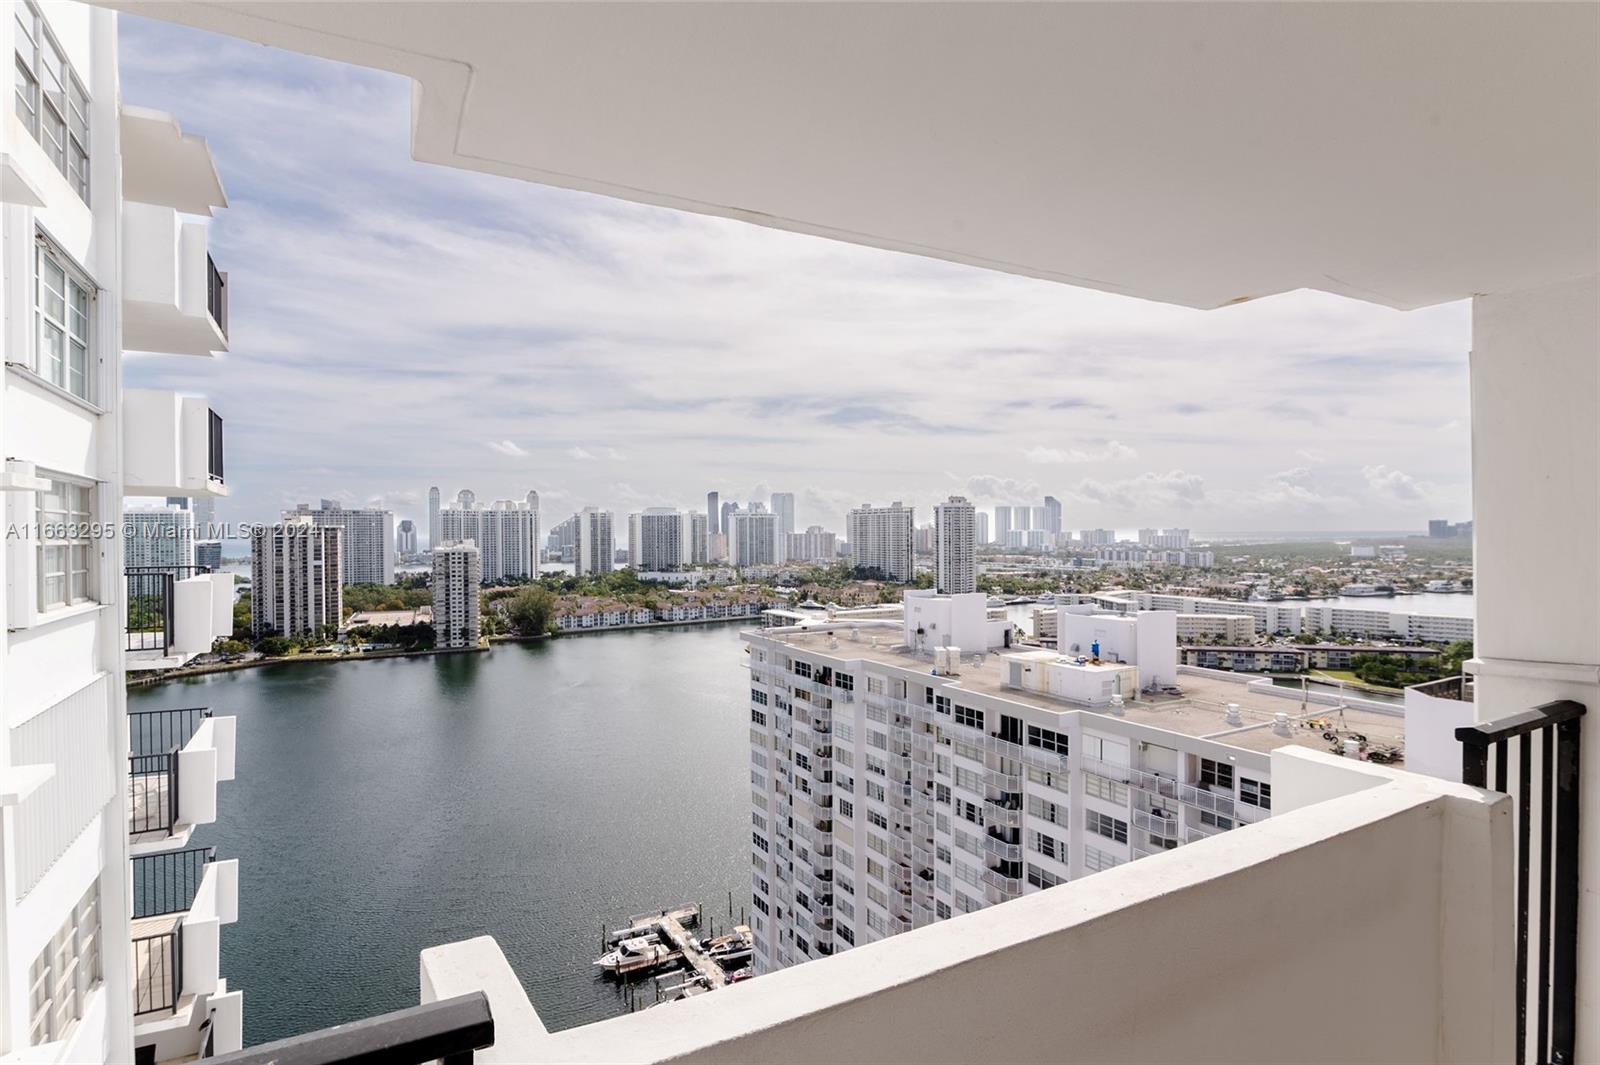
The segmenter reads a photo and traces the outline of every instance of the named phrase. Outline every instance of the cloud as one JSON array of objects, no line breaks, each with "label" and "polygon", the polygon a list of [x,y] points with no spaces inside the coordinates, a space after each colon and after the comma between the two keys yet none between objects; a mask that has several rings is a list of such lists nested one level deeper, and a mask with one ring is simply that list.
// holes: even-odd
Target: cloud
[{"label": "cloud", "polygon": [[1137,458],[1137,451],[1113,439],[1101,447],[1088,451],[1076,448],[1064,449],[1035,446],[1023,450],[1023,456],[1027,461],[1037,464],[1077,464],[1109,462]]},{"label": "cloud", "polygon": [[1178,509],[1189,510],[1205,499],[1205,483],[1202,477],[1177,469],[1166,472],[1147,472],[1132,478],[1109,482],[1090,479],[1079,481],[1072,494],[1081,501],[1108,505],[1121,509],[1124,513]]},{"label": "cloud", "polygon": [[1038,482],[991,475],[973,475],[966,480],[966,494],[978,501],[993,500],[1003,505],[1028,501],[1043,497]]},{"label": "cloud", "polygon": [[565,453],[567,457],[575,461],[594,461],[596,456],[580,446],[575,445],[568,448]]},{"label": "cloud", "polygon": [[508,439],[507,440],[493,441],[488,442],[487,446],[498,453],[513,457],[526,457],[530,452]]},{"label": "cloud", "polygon": [[1362,467],[1362,473],[1372,491],[1378,495],[1402,502],[1419,502],[1425,499],[1427,493],[1419,482],[1410,475],[1400,470],[1383,464]]}]

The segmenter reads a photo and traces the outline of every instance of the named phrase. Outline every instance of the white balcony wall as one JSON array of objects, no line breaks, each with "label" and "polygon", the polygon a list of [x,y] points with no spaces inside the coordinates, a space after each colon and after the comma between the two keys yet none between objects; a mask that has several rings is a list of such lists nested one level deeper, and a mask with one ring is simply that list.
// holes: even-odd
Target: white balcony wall
[{"label": "white balcony wall", "polygon": [[[196,825],[215,823],[217,816],[217,783],[232,778],[235,732],[232,719],[207,718],[203,721],[179,753],[179,777],[178,820],[181,824]],[[229,724],[218,726],[220,720],[226,720]]]},{"label": "white balcony wall", "polygon": [[[189,656],[209,651],[217,638],[230,635],[232,629],[231,574],[202,574],[175,581],[173,586],[174,654]],[[227,604],[226,620],[218,602]]]},{"label": "white balcony wall", "polygon": [[227,349],[227,339],[208,311],[207,222],[187,218],[171,207],[131,202],[124,203],[123,226],[123,347],[129,350],[207,356]]},{"label": "white balcony wall", "polygon": [[424,1002],[483,989],[496,1017],[496,1044],[477,1059],[488,1062],[811,1062],[836,1059],[938,1062],[1478,1062],[1513,1058],[1511,827],[1509,800],[1450,783],[1350,762],[1316,751],[1290,747],[1274,755],[1273,781],[1307,804],[1249,826],[1035,894],[670,1006],[548,1034],[491,938],[424,950],[421,983]]},{"label": "white balcony wall", "polygon": [[124,390],[124,492],[128,495],[172,496],[222,496],[228,493],[223,482],[209,475],[210,406],[205,397],[185,396],[173,391],[144,389]]}]

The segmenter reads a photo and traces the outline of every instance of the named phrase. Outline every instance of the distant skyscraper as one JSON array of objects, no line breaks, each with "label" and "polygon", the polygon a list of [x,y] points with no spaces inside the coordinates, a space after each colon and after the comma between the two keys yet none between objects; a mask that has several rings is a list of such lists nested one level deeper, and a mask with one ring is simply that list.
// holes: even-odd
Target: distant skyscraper
[{"label": "distant skyscraper", "polygon": [[439,487],[435,486],[429,488],[429,512],[428,545],[430,550],[441,542],[441,526],[440,522],[441,502],[441,495]]},{"label": "distant skyscraper", "polygon": [[708,561],[708,550],[711,540],[708,530],[708,514],[697,512],[690,512],[682,515],[683,529],[681,536],[684,541],[683,565],[690,566],[703,564]]},{"label": "distant skyscraper", "polygon": [[251,624],[254,637],[270,633],[293,637],[326,626],[337,626],[342,622],[341,547],[344,529],[338,525],[318,525],[309,514],[290,516],[278,525],[255,527],[251,539],[252,559]]},{"label": "distant skyscraper", "polygon": [[315,525],[342,528],[345,534],[340,545],[340,556],[342,560],[342,579],[345,584],[390,584],[394,583],[395,541],[394,517],[391,511],[376,509],[345,509],[335,500],[322,499],[317,510],[303,503],[285,517],[309,517]]},{"label": "distant skyscraper", "polygon": [[853,565],[888,580],[909,583],[914,575],[914,510],[896,501],[887,507],[875,507],[867,503],[847,514],[847,535]]},{"label": "distant skyscraper", "polygon": [[790,534],[785,559],[792,561],[826,564],[832,563],[837,557],[837,542],[836,535],[820,526],[809,526],[806,531]]},{"label": "distant skyscraper", "polygon": [[976,537],[976,513],[972,504],[962,497],[952,496],[947,502],[935,506],[935,562],[937,591],[947,594],[971,593],[976,590],[976,568],[975,559]]},{"label": "distant skyscraper", "polygon": [[577,517],[573,516],[558,523],[552,528],[546,545],[550,561],[571,563],[576,561]]},{"label": "distant skyscraper", "polygon": [[1008,506],[995,506],[995,519],[994,542],[1002,547],[1007,546],[1012,528],[1012,508]]},{"label": "distant skyscraper", "polygon": [[1044,529],[1049,532],[1058,534],[1062,532],[1063,507],[1061,503],[1057,498],[1047,495],[1044,499]]},{"label": "distant skyscraper", "polygon": [[[492,583],[537,577],[540,545],[540,519],[537,493],[530,491],[523,501],[498,500],[488,507],[470,506],[444,509],[440,516],[442,542],[471,542],[479,548],[481,581]],[[462,490],[457,499],[476,499],[470,490]]]},{"label": "distant skyscraper", "polygon": [[581,575],[590,575],[610,572],[613,568],[614,555],[613,516],[610,512],[602,511],[595,507],[586,507],[575,515],[577,524],[575,532],[576,548],[576,572]]},{"label": "distant skyscraper", "polygon": [[770,495],[770,507],[777,520],[776,532],[778,548],[778,562],[786,561],[789,536],[795,532],[795,495],[791,492],[777,492]]},{"label": "distant skyscraper", "polygon": [[432,552],[431,596],[435,646],[442,649],[457,649],[478,647],[481,635],[480,604],[481,573],[480,552],[477,546],[469,542],[448,542],[435,547]]},{"label": "distant skyscraper", "polygon": [[628,539],[629,565],[637,571],[654,572],[675,570],[686,564],[684,515],[673,508],[649,508],[643,512],[629,515]]},{"label": "distant skyscraper", "polygon": [[722,532],[721,517],[721,512],[719,508],[719,492],[712,491],[707,494],[707,503],[708,535],[717,535]]},{"label": "distant skyscraper", "polygon": [[[157,568],[168,571],[196,566],[196,527],[193,511],[169,504],[161,507],[132,508],[124,512],[125,541],[124,548],[124,564],[128,569]],[[180,573],[179,577],[189,577],[190,573]]]},{"label": "distant skyscraper", "polygon": [[731,532],[729,523],[732,513],[738,509],[737,503],[730,500],[720,503],[720,523],[717,531],[725,537]]},{"label": "distant skyscraper", "polygon": [[991,543],[990,526],[990,514],[986,511],[976,511],[975,516],[976,540],[978,545],[982,546]]},{"label": "distant skyscraper", "polygon": [[734,510],[730,515],[731,524],[727,536],[729,560],[733,565],[743,567],[774,564],[779,560],[776,530],[777,516],[762,509]]},{"label": "distant skyscraper", "polygon": [[476,504],[475,492],[469,489],[461,489],[457,495],[457,509],[472,509]]},{"label": "distant skyscraper", "polygon": [[404,519],[398,523],[396,538],[396,550],[400,556],[414,556],[418,550],[416,530],[414,522],[410,519]]}]

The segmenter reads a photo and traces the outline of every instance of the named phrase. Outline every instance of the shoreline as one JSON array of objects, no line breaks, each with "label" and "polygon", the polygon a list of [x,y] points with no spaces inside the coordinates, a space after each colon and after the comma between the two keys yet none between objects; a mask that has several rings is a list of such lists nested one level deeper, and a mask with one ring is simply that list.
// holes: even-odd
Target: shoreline
[{"label": "shoreline", "polygon": [[307,663],[325,664],[352,661],[369,661],[396,658],[424,657],[441,655],[486,653],[499,643],[529,643],[566,637],[700,625],[759,622],[759,616],[668,621],[572,630],[561,630],[535,636],[501,635],[485,637],[480,647],[419,650],[400,650],[339,654],[301,654],[258,659],[240,662],[217,662],[162,671],[152,670],[126,674],[126,689],[150,687],[168,681],[286,664]]}]

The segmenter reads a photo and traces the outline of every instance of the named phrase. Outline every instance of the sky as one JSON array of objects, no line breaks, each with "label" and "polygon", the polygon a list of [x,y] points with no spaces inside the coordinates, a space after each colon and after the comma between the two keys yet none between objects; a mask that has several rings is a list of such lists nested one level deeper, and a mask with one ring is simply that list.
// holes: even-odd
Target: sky
[{"label": "sky", "polygon": [[703,509],[707,490],[741,501],[793,490],[798,522],[842,531],[847,508],[902,499],[931,522],[932,504],[957,493],[983,507],[1060,498],[1066,528],[1180,526],[1202,531],[1422,530],[1428,517],[1470,518],[1467,303],[1401,313],[1309,290],[1204,312],[415,162],[409,154],[410,81],[400,77],[122,15],[123,101],[166,110],[209,141],[231,203],[211,224],[212,253],[230,280],[230,353],[212,360],[132,354],[124,367],[129,385],[204,393],[225,421],[230,495],[217,509],[224,522],[268,521],[299,501],[387,506],[425,531],[427,487],[472,488],[480,502],[540,492],[545,528],[586,504],[625,513],[656,505]]}]

